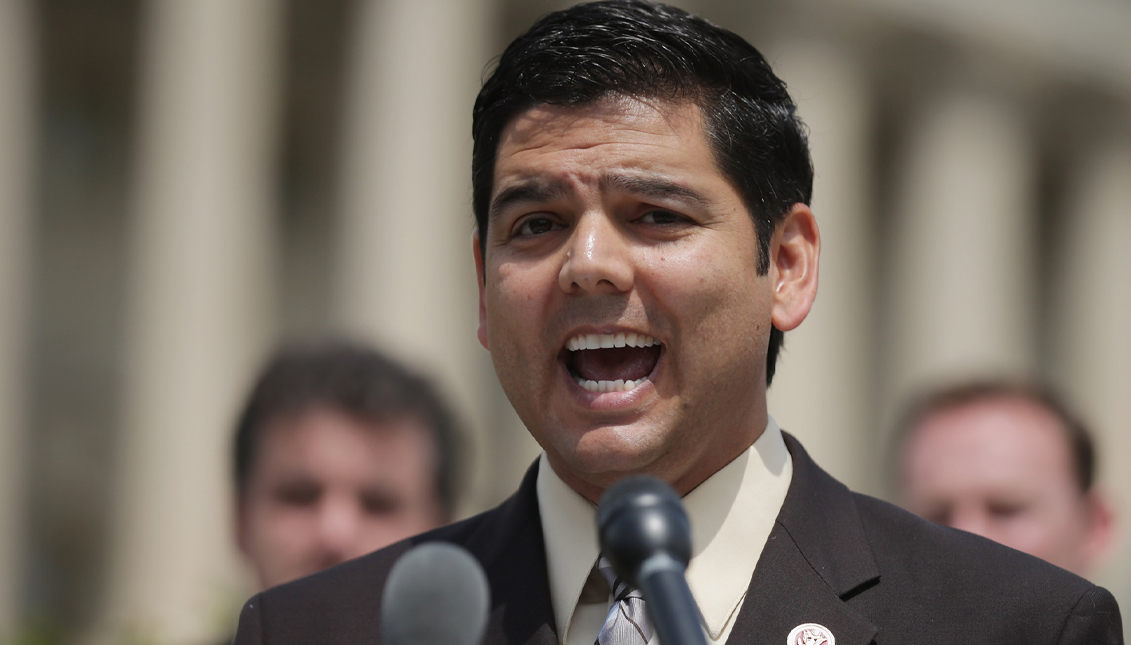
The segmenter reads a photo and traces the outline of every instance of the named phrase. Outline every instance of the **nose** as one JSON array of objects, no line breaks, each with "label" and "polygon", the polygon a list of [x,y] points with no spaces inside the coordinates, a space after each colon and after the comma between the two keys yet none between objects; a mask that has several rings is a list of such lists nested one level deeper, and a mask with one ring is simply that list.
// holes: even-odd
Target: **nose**
[{"label": "nose", "polygon": [[559,274],[559,286],[567,293],[615,293],[629,291],[633,286],[634,270],[629,246],[622,233],[607,214],[600,212],[587,212],[579,218],[570,238],[566,258]]},{"label": "nose", "polygon": [[318,537],[323,551],[328,559],[336,563],[349,559],[359,554],[353,553],[358,539],[361,517],[361,510],[356,502],[346,496],[328,496],[320,506],[318,520]]}]

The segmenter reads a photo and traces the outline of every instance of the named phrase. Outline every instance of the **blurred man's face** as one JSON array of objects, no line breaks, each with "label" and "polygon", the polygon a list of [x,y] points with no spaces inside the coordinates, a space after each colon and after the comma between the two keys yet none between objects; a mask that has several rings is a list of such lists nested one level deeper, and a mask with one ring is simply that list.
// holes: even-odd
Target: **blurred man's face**
[{"label": "blurred man's face", "polygon": [[413,419],[376,426],[327,408],[317,408],[273,422],[261,429],[245,490],[239,502],[238,533],[240,547],[255,569],[264,588],[284,583],[367,553],[441,524],[443,513],[436,498],[434,448],[429,434]]},{"label": "blurred man's face", "polygon": [[592,499],[610,482],[629,473],[645,472],[665,478],[679,489],[689,489],[749,446],[765,427],[765,356],[775,299],[776,266],[766,275],[757,275],[758,248],[753,222],[738,192],[717,168],[696,106],[624,98],[582,107],[537,106],[518,116],[502,133],[495,169],[485,257],[476,252],[480,283],[480,341],[488,348],[507,397],[565,482]]},{"label": "blurred man's face", "polygon": [[998,397],[938,412],[926,418],[908,435],[901,460],[905,507],[925,518],[983,536],[1045,560],[1085,576],[1106,545],[1111,521],[1101,501],[1080,491],[1066,436],[1053,415],[1029,401]]}]

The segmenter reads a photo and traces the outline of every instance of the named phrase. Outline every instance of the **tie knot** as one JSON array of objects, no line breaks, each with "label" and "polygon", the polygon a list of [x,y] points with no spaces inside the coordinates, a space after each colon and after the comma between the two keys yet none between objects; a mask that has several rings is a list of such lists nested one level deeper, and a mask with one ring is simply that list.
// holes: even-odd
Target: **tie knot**
[{"label": "tie knot", "polygon": [[615,603],[627,598],[640,598],[641,595],[637,589],[629,585],[629,583],[618,575],[607,558],[601,554],[598,560],[597,567],[599,572],[609,585]]},{"label": "tie knot", "polygon": [[632,587],[615,572],[607,558],[602,556],[598,559],[597,568],[602,577],[607,581],[613,594],[614,601],[604,624],[594,645],[647,645],[652,639],[654,631],[646,611],[644,599],[638,590]]}]

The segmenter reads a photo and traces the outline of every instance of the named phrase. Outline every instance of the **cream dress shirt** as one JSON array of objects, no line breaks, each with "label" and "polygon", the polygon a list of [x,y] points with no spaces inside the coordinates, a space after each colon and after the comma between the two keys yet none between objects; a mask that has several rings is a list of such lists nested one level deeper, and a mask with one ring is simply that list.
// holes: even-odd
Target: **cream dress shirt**
[{"label": "cream dress shirt", "polygon": [[[792,475],[792,462],[777,422],[770,416],[766,429],[753,445],[683,498],[692,526],[692,557],[687,572],[688,585],[703,615],[705,633],[709,643],[724,644],[733,626],[757,563],[787,493]],[[540,458],[536,489],[544,535],[552,604],[560,642],[564,645],[593,645],[611,605],[611,597],[603,603],[579,603],[581,592],[599,554],[596,524],[596,506],[567,486],[552,469],[544,452]]]}]

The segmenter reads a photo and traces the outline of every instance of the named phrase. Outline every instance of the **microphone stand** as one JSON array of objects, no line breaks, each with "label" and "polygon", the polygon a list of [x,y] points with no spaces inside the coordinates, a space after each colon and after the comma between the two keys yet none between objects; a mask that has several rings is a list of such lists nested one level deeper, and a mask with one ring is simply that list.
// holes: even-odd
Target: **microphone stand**
[{"label": "microphone stand", "polygon": [[605,492],[599,505],[597,518],[600,545],[605,556],[619,575],[640,591],[644,598],[646,609],[662,645],[707,645],[700,623],[700,612],[687,584],[685,572],[691,553],[690,522],[678,496],[667,484],[653,477],[640,476],[627,478],[616,483]]}]

